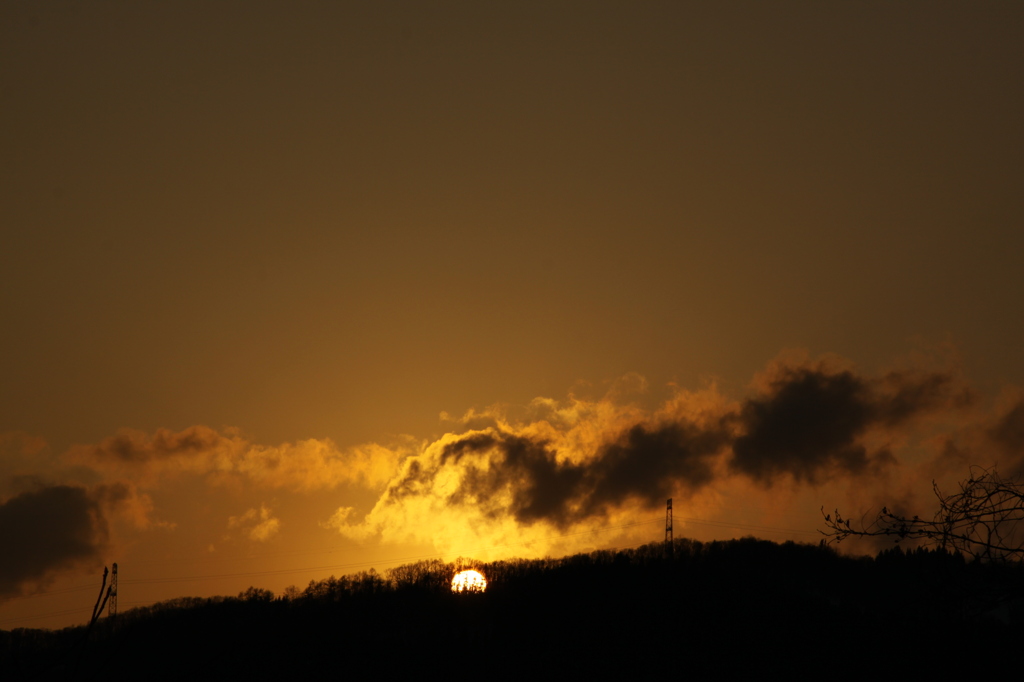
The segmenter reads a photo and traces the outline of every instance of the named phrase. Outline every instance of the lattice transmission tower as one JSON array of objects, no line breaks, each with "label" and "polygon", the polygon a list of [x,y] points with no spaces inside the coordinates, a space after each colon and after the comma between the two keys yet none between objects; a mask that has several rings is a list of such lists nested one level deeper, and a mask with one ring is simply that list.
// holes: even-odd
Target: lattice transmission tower
[{"label": "lattice transmission tower", "polygon": [[670,551],[673,546],[673,528],[672,505],[672,498],[667,499],[666,514],[665,542]]},{"label": "lattice transmission tower", "polygon": [[117,613],[117,600],[118,578],[118,568],[117,563],[113,563],[112,568],[111,579],[108,594],[108,617],[114,617]]}]

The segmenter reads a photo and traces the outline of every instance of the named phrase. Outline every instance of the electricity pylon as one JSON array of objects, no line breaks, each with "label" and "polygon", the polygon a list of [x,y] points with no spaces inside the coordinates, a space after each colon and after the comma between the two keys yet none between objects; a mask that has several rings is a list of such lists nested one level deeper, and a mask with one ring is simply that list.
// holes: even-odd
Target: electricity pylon
[{"label": "electricity pylon", "polygon": [[673,544],[673,528],[672,505],[672,498],[667,499],[666,514],[665,543],[671,551]]},{"label": "electricity pylon", "polygon": [[117,600],[118,578],[118,568],[117,563],[113,563],[108,598],[108,617],[114,617],[117,613]]}]

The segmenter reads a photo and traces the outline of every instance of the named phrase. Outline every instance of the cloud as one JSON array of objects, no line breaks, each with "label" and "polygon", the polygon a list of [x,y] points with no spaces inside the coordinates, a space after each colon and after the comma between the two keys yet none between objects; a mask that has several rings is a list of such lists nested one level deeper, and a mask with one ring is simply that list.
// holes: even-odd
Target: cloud
[{"label": "cloud", "polygon": [[[52,572],[99,560],[106,549],[109,539],[107,520],[103,512],[103,501],[82,487],[59,485],[23,493],[0,504],[0,544],[4,558],[0,563],[0,597],[18,593],[23,583],[44,581]],[[99,498],[109,495],[118,496],[118,492],[106,490],[99,493]]]},{"label": "cloud", "polygon": [[233,461],[233,470],[244,475],[257,485],[269,488],[284,488],[295,491],[307,491],[336,488],[345,484],[355,483],[371,488],[382,488],[394,474],[408,444],[401,444],[391,448],[372,443],[354,447],[341,452],[329,439],[311,439],[289,444],[271,447],[250,446]]},{"label": "cloud", "polygon": [[799,481],[814,483],[823,475],[834,473],[859,475],[894,463],[892,453],[886,447],[871,451],[860,441],[871,429],[895,429],[917,416],[938,408],[963,403],[963,390],[955,390],[953,378],[947,374],[928,372],[892,372],[876,379],[862,377],[847,369],[835,369],[824,361],[807,366],[775,365],[761,381],[767,387],[760,394],[744,401],[738,412],[725,418],[742,433],[735,439],[730,468],[768,485],[786,473]]},{"label": "cloud", "polygon": [[[701,513],[751,522],[772,517],[786,500],[816,509],[823,504],[913,502],[918,483],[960,471],[963,462],[976,463],[980,454],[999,454],[998,462],[1020,462],[1024,399],[1004,400],[995,414],[981,410],[955,371],[913,367],[870,375],[835,357],[812,359],[792,355],[775,360],[754,378],[748,393],[739,400],[723,396],[712,382],[693,392],[671,385],[671,396],[659,403],[646,397],[647,383],[636,375],[626,376],[600,397],[539,398],[519,407],[495,405],[444,420],[451,431],[429,443],[407,437],[386,445],[372,443],[343,449],[327,439],[309,439],[275,445],[254,444],[236,430],[194,426],[183,430],[121,431],[93,445],[77,445],[59,457],[46,453],[45,444],[19,434],[0,441],[0,445],[18,456],[7,469],[9,497],[62,485],[79,490],[94,511],[96,549],[108,542],[106,524],[121,519],[116,532],[172,526],[154,519],[154,496],[165,510],[173,510],[168,483],[180,478],[206,490],[208,505],[247,510],[228,519],[228,530],[263,543],[283,532],[279,518],[258,500],[272,490],[274,505],[294,510],[309,504],[297,498],[352,493],[323,525],[359,541],[430,543],[444,553],[500,546],[493,554],[541,555],[607,544],[614,537],[589,535],[593,529],[626,526],[644,514],[657,523],[666,498],[673,497],[681,517]],[[357,501],[366,493],[344,487],[358,486],[378,494],[369,511]],[[650,526],[636,531],[650,537]]]},{"label": "cloud", "polygon": [[251,540],[259,542],[265,542],[275,536],[280,529],[281,523],[279,519],[273,516],[271,510],[262,504],[259,509],[251,508],[241,515],[229,517],[227,527],[241,531],[245,536]]},{"label": "cloud", "polygon": [[644,502],[666,498],[678,487],[699,488],[712,479],[712,459],[726,442],[724,431],[707,431],[694,425],[677,423],[657,426],[635,425],[613,442],[605,443],[593,458],[581,462],[559,457],[547,441],[492,429],[466,434],[412,462],[403,476],[387,490],[391,500],[425,493],[443,496],[449,505],[471,505],[491,515],[509,514],[522,525],[543,521],[562,529],[589,517],[606,515],[608,509],[635,499]]},{"label": "cloud", "polygon": [[129,482],[115,481],[88,487],[75,484],[37,485],[0,503],[0,550],[3,558],[0,562],[0,597],[16,593],[33,583],[43,584],[58,572],[101,561],[114,545],[111,529],[112,522],[123,519],[136,529],[169,528],[174,525],[152,520],[153,503],[148,495],[142,494]]},{"label": "cloud", "polygon": [[102,505],[107,515],[112,519],[121,519],[126,521],[137,529],[144,530],[152,528],[174,529],[175,523],[157,520],[153,519],[154,504],[150,495],[139,491],[134,483],[127,481],[114,481],[110,483],[95,486],[92,494]]},{"label": "cloud", "polygon": [[302,492],[329,489],[353,483],[372,488],[383,487],[394,474],[400,461],[412,446],[410,441],[402,441],[391,447],[374,444],[358,446],[342,451],[330,439],[311,439],[271,446],[253,444],[232,430],[221,432],[198,424],[178,432],[160,429],[151,434],[135,430],[125,429],[95,445],[73,447],[65,456],[65,462],[90,468],[116,478],[131,480],[141,487],[157,488],[166,480],[188,476],[203,476],[213,485],[240,478],[257,487]]},{"label": "cloud", "polygon": [[142,487],[155,487],[166,480],[186,475],[212,475],[233,471],[249,444],[235,433],[223,434],[206,426],[198,425],[176,432],[161,428],[151,434],[131,429],[124,429],[94,445],[73,446],[63,457],[68,464],[85,466],[115,478],[132,480]]},{"label": "cloud", "polygon": [[698,495],[716,476],[731,434],[720,418],[727,404],[711,385],[698,392],[679,391],[656,411],[645,411],[630,403],[620,404],[623,392],[618,388],[597,401],[536,399],[516,416],[498,406],[470,414],[468,421],[486,427],[445,435],[405,460],[401,472],[392,480],[375,506],[360,522],[354,509],[342,506],[327,524],[353,539],[381,538],[384,542],[427,541],[446,551],[465,546],[479,553],[480,546],[514,543],[521,553],[543,554],[559,543],[556,535],[570,534],[575,527],[599,519],[613,524],[625,508],[660,508],[671,494]]},{"label": "cloud", "polygon": [[969,406],[971,395],[951,372],[911,369],[866,376],[837,358],[810,359],[789,357],[772,363],[754,379],[752,394],[737,403],[723,398],[713,384],[693,393],[677,389],[665,403],[647,411],[623,399],[621,390],[592,401],[537,399],[517,413],[497,406],[447,421],[468,429],[447,434],[409,458],[362,521],[353,507],[341,507],[327,524],[350,538],[430,542],[445,552],[457,546],[494,544],[525,538],[542,552],[555,538],[568,536],[589,525],[612,523],[628,510],[660,510],[667,497],[694,504],[721,497],[723,486],[761,491],[785,479],[795,486],[816,487],[835,480],[881,481],[890,489],[901,484],[889,472],[901,466],[897,454],[909,437],[910,427],[929,416]]}]

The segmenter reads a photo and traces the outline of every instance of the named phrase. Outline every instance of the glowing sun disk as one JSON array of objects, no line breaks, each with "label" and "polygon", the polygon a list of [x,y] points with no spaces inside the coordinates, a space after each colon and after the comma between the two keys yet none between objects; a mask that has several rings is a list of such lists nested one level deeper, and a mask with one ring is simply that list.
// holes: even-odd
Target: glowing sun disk
[{"label": "glowing sun disk", "polygon": [[474,570],[465,570],[456,574],[452,580],[452,591],[456,593],[469,592],[483,592],[486,588],[487,582],[483,575],[478,571]]}]

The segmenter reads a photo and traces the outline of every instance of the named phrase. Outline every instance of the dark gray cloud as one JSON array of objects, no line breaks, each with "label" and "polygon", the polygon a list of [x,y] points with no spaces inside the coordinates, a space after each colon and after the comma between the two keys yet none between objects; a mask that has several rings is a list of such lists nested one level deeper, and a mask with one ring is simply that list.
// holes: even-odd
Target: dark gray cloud
[{"label": "dark gray cloud", "polygon": [[386,504],[400,504],[404,498],[440,495],[448,505],[471,506],[492,519],[508,515],[527,526],[542,520],[562,528],[587,518],[603,515],[631,500],[659,507],[667,497],[699,490],[720,475],[744,475],[767,486],[784,476],[812,484],[834,475],[870,475],[896,461],[887,448],[867,449],[863,438],[870,429],[895,429],[922,413],[964,401],[948,374],[893,372],[874,379],[818,365],[777,366],[763,391],[732,408],[721,407],[718,414],[699,423],[680,417],[653,422],[638,421],[588,452],[568,457],[527,429],[494,426],[465,434],[444,445],[437,455],[414,459],[388,490]]},{"label": "dark gray cloud", "polygon": [[584,466],[558,462],[554,453],[544,441],[538,442],[527,437],[500,433],[495,435],[479,434],[451,444],[443,451],[442,462],[459,461],[471,453],[490,452],[488,467],[468,467],[458,487],[449,499],[458,505],[470,501],[481,505],[508,489],[513,497],[510,512],[521,522],[530,523],[544,519],[560,525],[565,523],[571,513],[567,505],[581,494],[586,470]]},{"label": "dark gray cloud", "polygon": [[687,422],[677,422],[653,427],[638,425],[628,430],[619,440],[604,447],[599,456],[589,467],[592,484],[582,509],[585,515],[593,514],[607,506],[620,503],[631,497],[642,498],[660,505],[679,484],[690,490],[698,489],[713,480],[713,459],[728,445],[728,432],[719,426],[704,428]]},{"label": "dark gray cloud", "polygon": [[[678,486],[695,489],[712,480],[712,460],[728,442],[726,432],[719,428],[708,430],[689,424],[672,423],[655,427],[636,424],[615,441],[604,445],[592,460],[579,463],[561,460],[547,442],[496,430],[473,433],[446,445],[436,463],[429,467],[418,461],[411,463],[402,478],[393,484],[387,494],[393,501],[430,489],[439,473],[449,467],[458,466],[461,472],[458,485],[447,500],[453,505],[471,504],[495,516],[511,513],[519,522],[529,524],[543,520],[562,527],[586,517],[603,514],[609,508],[633,498],[658,504]],[[511,495],[511,505],[500,502]]]},{"label": "dark gray cloud", "polygon": [[948,404],[962,404],[966,400],[964,391],[956,393],[951,376],[937,373],[890,373],[879,379],[866,379],[848,371],[831,371],[818,367],[783,368],[770,383],[766,394],[746,399],[738,412],[724,419],[738,427],[740,435],[735,439],[730,468],[769,485],[777,477],[788,474],[799,481],[816,482],[822,475],[836,471],[848,474],[861,474],[895,461],[886,448],[870,452],[858,441],[868,429],[875,427],[894,428],[918,415]]},{"label": "dark gray cloud", "polygon": [[[23,493],[0,504],[0,597],[18,593],[21,583],[45,578],[50,572],[73,566],[81,562],[98,558],[108,542],[107,524],[99,503],[83,487],[59,485]],[[123,497],[124,491],[112,489],[102,492],[116,499]]]},{"label": "dark gray cloud", "polygon": [[470,506],[492,519],[510,515],[521,524],[545,521],[561,527],[606,513],[631,501],[641,501],[652,507],[662,505],[666,498],[695,491],[713,481],[716,475],[743,475],[769,486],[784,475],[809,484],[834,475],[871,475],[896,461],[884,445],[869,451],[863,436],[870,430],[896,429],[915,417],[944,406],[965,401],[964,394],[956,395],[951,377],[937,373],[892,372],[879,378],[866,378],[849,371],[830,369],[820,365],[776,366],[764,389],[730,409],[721,406],[717,415],[697,423],[681,417],[653,422],[638,421],[596,446],[592,452],[568,456],[528,429],[496,425],[467,433],[443,445],[436,456],[416,458],[389,487],[384,504],[394,505],[419,496],[439,496],[447,506]]}]

